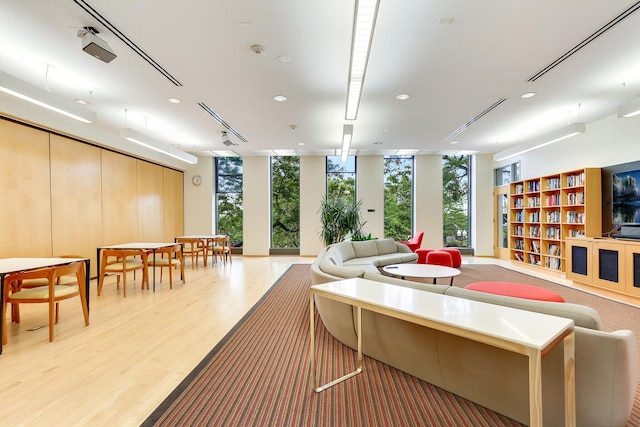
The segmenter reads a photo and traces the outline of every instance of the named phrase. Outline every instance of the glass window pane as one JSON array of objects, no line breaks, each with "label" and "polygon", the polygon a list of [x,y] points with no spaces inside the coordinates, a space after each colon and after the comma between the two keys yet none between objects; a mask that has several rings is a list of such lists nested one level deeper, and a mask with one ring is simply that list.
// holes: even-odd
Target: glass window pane
[{"label": "glass window pane", "polygon": [[241,157],[221,157],[216,159],[216,224],[215,229],[217,234],[225,234],[230,236],[232,246],[237,247],[242,246],[243,210],[242,177],[243,170]]},{"label": "glass window pane", "polygon": [[272,228],[271,239],[271,248],[299,248],[299,240],[300,222],[299,213],[300,191],[300,181],[299,177],[300,167],[299,157],[271,157],[271,186],[272,190],[271,207]]},{"label": "glass window pane", "polygon": [[457,247],[470,247],[470,214],[469,210],[470,204],[470,187],[469,183],[470,171],[470,156],[461,155],[459,156],[452,156],[444,155],[443,161],[443,245]]},{"label": "glass window pane", "polygon": [[407,240],[413,235],[413,174],[414,158],[411,156],[392,156],[384,158],[384,237],[399,240]]}]

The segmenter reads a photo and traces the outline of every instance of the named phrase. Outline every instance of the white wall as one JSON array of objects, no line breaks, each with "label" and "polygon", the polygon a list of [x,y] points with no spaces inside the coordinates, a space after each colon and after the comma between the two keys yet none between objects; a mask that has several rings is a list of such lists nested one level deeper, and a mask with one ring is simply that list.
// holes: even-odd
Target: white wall
[{"label": "white wall", "polygon": [[[210,157],[199,157],[197,165],[184,172],[184,230],[186,235],[199,234],[213,234],[213,216],[215,211],[213,206],[214,200],[214,159]],[[202,178],[202,183],[198,186],[193,185],[192,177],[199,174]]]},{"label": "white wall", "polygon": [[243,157],[243,256],[268,256],[270,245],[270,227],[270,157]]},{"label": "white wall", "polygon": [[415,210],[416,214],[415,223],[415,231],[425,231],[422,247],[429,248],[438,248],[442,247],[443,227],[443,220],[442,207],[443,203],[442,192],[442,185],[443,181],[442,172],[442,157],[438,155],[433,155],[429,156],[416,156],[415,161]]},{"label": "white wall", "polygon": [[300,255],[305,256],[314,256],[318,254],[323,247],[323,243],[320,237],[320,216],[319,212],[322,199],[326,191],[326,158],[322,156],[314,156],[312,157],[304,156],[300,158]]},{"label": "white wall", "polygon": [[[384,238],[384,156],[359,156],[357,159],[357,165],[356,169],[357,173],[356,183],[357,187],[356,191],[357,199],[363,201],[361,208],[362,218],[367,222],[363,228],[363,232],[367,234],[371,233],[372,237],[377,238]],[[373,209],[373,213],[368,211]]]}]

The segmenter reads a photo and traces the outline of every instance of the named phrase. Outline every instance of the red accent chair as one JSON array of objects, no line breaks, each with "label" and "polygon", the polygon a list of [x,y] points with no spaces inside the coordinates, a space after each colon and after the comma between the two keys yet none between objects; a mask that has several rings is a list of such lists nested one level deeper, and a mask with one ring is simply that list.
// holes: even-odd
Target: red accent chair
[{"label": "red accent chair", "polygon": [[453,268],[458,268],[460,267],[462,263],[462,259],[461,254],[459,250],[455,248],[443,248],[439,250],[442,251],[449,252],[452,258]]},{"label": "red accent chair", "polygon": [[419,248],[414,251],[418,256],[417,264],[427,264],[426,259],[429,252],[434,251],[434,249],[428,248]]},{"label": "red accent chair", "polygon": [[407,241],[399,241],[397,242],[403,244],[407,245],[414,253],[416,249],[420,248],[424,233],[425,232],[419,231],[409,240]]},{"label": "red accent chair", "polygon": [[441,266],[452,267],[453,263],[452,258],[450,253],[445,251],[436,250],[434,251],[430,251],[427,255],[426,260],[426,264],[439,265]]}]

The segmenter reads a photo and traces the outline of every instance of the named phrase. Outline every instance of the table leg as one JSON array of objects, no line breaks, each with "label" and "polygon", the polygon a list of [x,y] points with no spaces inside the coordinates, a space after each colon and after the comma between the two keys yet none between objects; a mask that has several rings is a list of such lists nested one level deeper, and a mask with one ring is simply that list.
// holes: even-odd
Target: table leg
[{"label": "table leg", "polygon": [[356,315],[357,347],[357,369],[354,371],[321,386],[317,386],[317,382],[315,360],[315,346],[314,341],[315,337],[314,326],[314,296],[311,294],[310,308],[311,326],[310,330],[312,335],[311,340],[311,353],[312,385],[317,393],[321,392],[360,373],[363,371],[363,362],[361,320],[362,311],[361,307],[356,306]]},{"label": "table leg", "polygon": [[[101,259],[100,254],[101,256],[101,248],[97,248],[97,258],[96,256],[97,264],[97,281],[96,285],[98,289],[100,279],[100,275]],[[89,273],[90,272],[86,273],[89,274]]]},{"label": "table leg", "polygon": [[2,349],[4,332],[5,322],[4,313],[4,309],[5,289],[4,291],[5,283],[5,278],[6,274],[2,273],[0,276],[0,296],[1,294],[0,303],[0,311],[3,315],[0,324],[0,354],[2,354]]},{"label": "table leg", "polygon": [[536,349],[530,348],[529,351],[529,399],[530,421],[530,427],[541,427],[543,423],[542,396],[541,371],[541,351]]},{"label": "table leg", "polygon": [[85,261],[84,259],[85,269],[85,290],[87,307],[87,311],[89,311],[90,303],[89,305],[90,293],[90,259],[86,259]]},{"label": "table leg", "polygon": [[570,427],[575,427],[576,423],[575,385],[575,334],[573,331],[564,338],[564,363],[565,385],[565,426]]}]

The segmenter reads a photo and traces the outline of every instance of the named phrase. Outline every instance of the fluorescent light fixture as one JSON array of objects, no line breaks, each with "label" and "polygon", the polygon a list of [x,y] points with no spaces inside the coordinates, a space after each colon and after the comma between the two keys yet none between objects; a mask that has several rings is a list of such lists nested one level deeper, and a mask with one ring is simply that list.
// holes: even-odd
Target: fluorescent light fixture
[{"label": "fluorescent light fixture", "polygon": [[355,120],[357,116],[360,99],[369,56],[371,42],[375,26],[379,2],[379,0],[356,0],[355,13],[352,40],[347,102],[345,116],[345,120]]},{"label": "fluorescent light fixture", "polygon": [[618,106],[617,111],[618,117],[623,118],[627,118],[635,116],[640,114],[640,97],[637,97],[622,105]]},{"label": "fluorescent light fixture", "polygon": [[341,154],[341,162],[344,163],[346,162],[348,157],[353,133],[353,125],[349,124],[345,124],[343,127],[343,136]]},{"label": "fluorescent light fixture", "polygon": [[146,135],[129,128],[123,128],[121,131],[121,136],[125,139],[161,153],[165,154],[179,160],[192,164],[197,164],[198,161],[197,157],[176,148],[168,144],[156,140]]},{"label": "fluorescent light fixture", "polygon": [[11,95],[64,115],[85,123],[92,123],[96,121],[98,115],[93,111],[89,110],[73,102],[62,99],[46,91],[10,75],[0,71],[0,91],[4,92]]},{"label": "fluorescent light fixture", "polygon": [[285,149],[274,149],[273,151],[275,155],[280,156],[296,156],[297,152],[296,154],[295,150]]},{"label": "fluorescent light fixture", "polygon": [[551,144],[585,132],[585,123],[581,122],[577,122],[569,125],[550,133],[537,138],[533,140],[516,146],[498,153],[494,154],[493,161],[501,161]]}]

